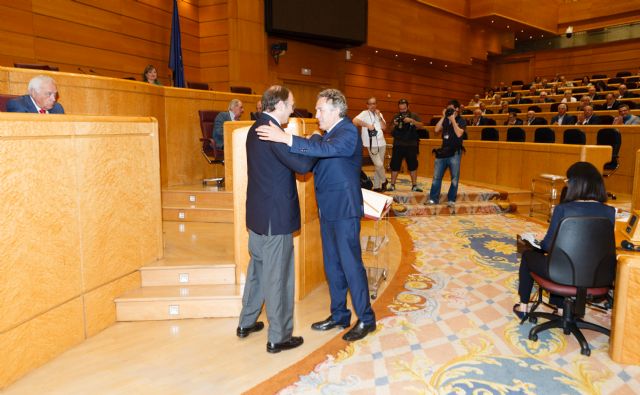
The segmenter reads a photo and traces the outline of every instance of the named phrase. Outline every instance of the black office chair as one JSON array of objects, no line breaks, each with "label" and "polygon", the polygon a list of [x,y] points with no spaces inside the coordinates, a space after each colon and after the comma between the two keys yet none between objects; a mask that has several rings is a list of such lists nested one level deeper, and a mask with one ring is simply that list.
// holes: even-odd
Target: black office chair
[{"label": "black office chair", "polygon": [[[215,140],[213,137],[213,130],[215,119],[219,112],[220,111],[206,110],[198,111],[199,115],[202,138],[200,138],[202,145],[201,153],[210,165],[224,165],[224,150],[217,148]],[[224,183],[224,177],[217,177],[217,167],[216,170],[216,176],[212,178],[206,178],[201,182],[206,186],[208,182],[215,182],[220,188]]]},{"label": "black office chair", "polygon": [[540,127],[542,128],[537,128],[535,131],[534,138],[534,142],[537,143],[554,143],[555,141],[555,134],[554,130],[548,127]]},{"label": "black office chair", "polygon": [[564,130],[563,135],[563,144],[569,144],[586,145],[586,137],[585,132],[578,128],[570,128]]},{"label": "black office chair", "polygon": [[592,75],[591,79],[602,79],[607,78],[607,75],[605,74],[595,74],[593,75]]},{"label": "black office chair", "polygon": [[607,85],[618,84],[622,84],[624,83],[624,79],[619,77],[612,77],[614,78],[609,78],[607,81]]},{"label": "black office chair", "polygon": [[528,107],[527,111],[533,111],[537,113],[543,112],[540,106],[536,105],[533,105]]},{"label": "black office chair", "polygon": [[597,124],[604,125],[612,125],[614,120],[614,117],[610,115],[606,114],[602,114],[604,115],[599,115],[599,123]]},{"label": "black office chair", "polygon": [[486,127],[488,128],[483,128],[481,131],[481,140],[484,141],[499,141],[499,132],[496,128]]},{"label": "black office chair", "polygon": [[205,90],[209,90],[209,88],[208,83],[197,82],[191,81],[187,81],[187,87],[191,89]]},{"label": "black office chair", "polygon": [[17,95],[1,94],[0,95],[0,112],[6,112],[6,108],[7,102],[20,96]]},{"label": "black office chair", "polygon": [[525,142],[526,140],[526,135],[524,129],[523,129],[519,127],[511,127],[507,129],[507,134],[506,141],[511,142]]},{"label": "black office chair", "polygon": [[523,85],[523,81],[521,80],[513,80],[511,84],[512,86],[517,85]]},{"label": "black office chair", "polygon": [[438,116],[438,117],[435,116],[431,118],[429,124],[431,126],[435,126],[437,124],[441,117]]},{"label": "black office chair", "polygon": [[496,126],[497,123],[495,119],[491,118],[487,118],[486,123],[488,124],[486,125]]},{"label": "black office chair", "polygon": [[229,88],[232,93],[248,94],[252,94],[253,93],[251,87],[239,86],[230,86]]},{"label": "black office chair", "polygon": [[[619,160],[619,153],[621,146],[621,134],[617,128],[603,128],[598,131],[596,145],[608,145],[612,147],[612,154],[611,161],[604,164],[602,173],[603,177],[607,178],[614,174],[620,165]],[[614,200],[618,197],[611,192],[607,192],[607,195]]]},{"label": "black office chair", "polygon": [[555,102],[550,105],[550,110],[548,111],[552,112],[556,112],[558,111],[558,107],[560,103],[555,103]]},{"label": "black office chair", "polygon": [[[540,317],[550,320],[532,328],[529,333],[529,340],[538,341],[538,333],[553,328],[562,328],[565,335],[572,333],[580,343],[581,354],[589,356],[591,352],[589,345],[580,329],[594,330],[609,336],[611,330],[583,320],[588,300],[605,299],[613,284],[616,265],[616,249],[613,223],[606,217],[567,217],[561,221],[554,237],[550,251],[546,256],[548,264],[549,277],[547,278],[531,273],[534,280],[539,286],[537,300],[522,320],[521,324],[528,319],[535,324]],[[537,308],[542,302],[543,290],[555,295],[564,296],[563,315],[559,316],[551,313],[537,312]],[[528,252],[527,254],[534,254],[537,252]]]},{"label": "black office chair", "polygon": [[627,77],[632,75],[632,73],[628,71],[621,71],[617,73],[616,72],[616,77]]}]

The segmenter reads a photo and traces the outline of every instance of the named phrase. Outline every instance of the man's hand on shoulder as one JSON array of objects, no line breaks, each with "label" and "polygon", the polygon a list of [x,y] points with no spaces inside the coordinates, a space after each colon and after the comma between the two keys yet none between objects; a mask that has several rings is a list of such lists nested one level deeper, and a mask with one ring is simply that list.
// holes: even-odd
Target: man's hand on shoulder
[{"label": "man's hand on shoulder", "polygon": [[270,121],[268,125],[263,125],[259,126],[256,130],[260,140],[271,141],[280,143],[284,143],[291,147],[292,144],[293,136],[282,131],[277,125]]}]

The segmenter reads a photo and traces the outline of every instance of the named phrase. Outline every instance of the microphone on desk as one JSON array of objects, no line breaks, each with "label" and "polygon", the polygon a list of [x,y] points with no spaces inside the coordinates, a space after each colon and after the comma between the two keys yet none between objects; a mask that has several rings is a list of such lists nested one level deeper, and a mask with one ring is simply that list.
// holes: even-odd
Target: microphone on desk
[{"label": "microphone on desk", "polygon": [[89,74],[81,67],[79,67],[76,69],[84,74]]},{"label": "microphone on desk", "polygon": [[90,68],[89,71],[94,74],[99,75],[101,75],[94,70],[95,69]]},{"label": "microphone on desk", "polygon": [[637,246],[630,242],[626,240],[623,240],[621,243],[621,247],[626,250],[635,251],[640,251],[640,245],[638,246]]}]

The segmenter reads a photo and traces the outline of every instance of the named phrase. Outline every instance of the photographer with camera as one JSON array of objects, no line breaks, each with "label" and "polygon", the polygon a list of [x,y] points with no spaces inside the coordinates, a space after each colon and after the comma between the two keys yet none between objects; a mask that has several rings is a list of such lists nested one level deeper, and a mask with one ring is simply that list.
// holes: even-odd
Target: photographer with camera
[{"label": "photographer with camera", "polygon": [[395,183],[403,160],[405,158],[411,178],[413,192],[422,192],[422,189],[417,186],[418,151],[419,137],[417,130],[424,127],[419,116],[415,113],[409,111],[408,107],[409,103],[406,99],[400,99],[398,102],[399,113],[393,117],[394,128],[393,133],[394,140],[390,165],[391,171],[391,183],[386,191],[395,191]]},{"label": "photographer with camera", "polygon": [[443,143],[441,148],[433,150],[436,156],[434,168],[434,173],[428,201],[424,204],[438,204],[440,200],[441,183],[445,170],[449,168],[451,178],[451,182],[447,197],[448,197],[448,205],[452,208],[455,204],[459,179],[461,156],[463,148],[463,137],[466,127],[466,122],[459,114],[460,103],[454,99],[449,102],[447,106],[443,111],[443,116],[438,122],[435,127],[435,134],[442,132]]},{"label": "photographer with camera", "polygon": [[386,127],[386,122],[383,117],[381,112],[376,108],[377,102],[375,97],[370,97],[367,101],[367,110],[363,111],[353,119],[353,123],[357,126],[362,128],[361,136],[363,145],[368,149],[369,155],[375,167],[375,172],[373,182],[373,190],[379,192],[386,189],[387,183],[384,166],[384,160],[386,147],[386,143],[383,132]]}]

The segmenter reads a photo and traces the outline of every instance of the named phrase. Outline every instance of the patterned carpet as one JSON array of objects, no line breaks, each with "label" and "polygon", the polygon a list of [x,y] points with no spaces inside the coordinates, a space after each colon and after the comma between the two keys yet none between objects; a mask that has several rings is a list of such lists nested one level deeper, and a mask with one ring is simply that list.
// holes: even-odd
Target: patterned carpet
[{"label": "patterned carpet", "polygon": [[[414,243],[412,267],[397,275],[392,282],[403,285],[393,288],[391,284],[375,308],[380,318],[376,332],[328,357],[311,371],[300,376],[298,381],[281,390],[280,394],[630,394],[640,392],[640,366],[617,365],[608,356],[608,337],[591,331],[584,331],[592,350],[591,357],[581,356],[577,341],[558,330],[542,332],[537,343],[526,340],[531,323],[521,325],[510,310],[516,301],[517,271],[519,262],[514,243],[514,234],[525,231],[543,234],[545,227],[513,215],[504,215],[415,217],[400,219]],[[589,309],[586,318],[609,326],[610,315]]]}]

